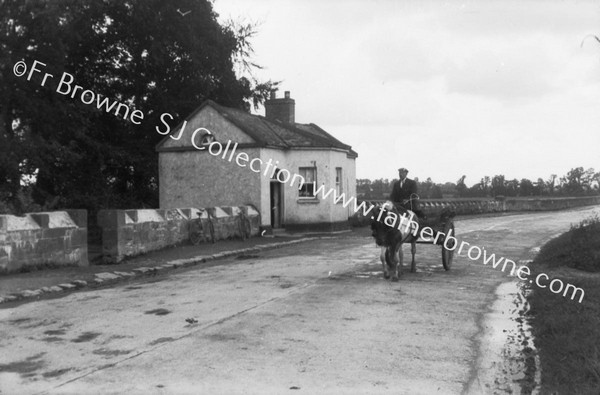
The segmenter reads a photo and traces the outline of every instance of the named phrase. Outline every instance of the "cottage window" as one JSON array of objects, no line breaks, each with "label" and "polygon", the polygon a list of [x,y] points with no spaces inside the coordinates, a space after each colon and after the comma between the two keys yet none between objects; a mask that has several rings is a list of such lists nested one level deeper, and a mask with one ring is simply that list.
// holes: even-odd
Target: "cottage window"
[{"label": "cottage window", "polygon": [[336,167],[336,182],[335,186],[337,194],[337,196],[340,196],[343,190],[342,181],[342,168],[340,167]]},{"label": "cottage window", "polygon": [[304,198],[315,198],[314,194],[316,182],[316,167],[299,167],[299,174],[303,179],[303,183],[299,189],[299,197]]}]

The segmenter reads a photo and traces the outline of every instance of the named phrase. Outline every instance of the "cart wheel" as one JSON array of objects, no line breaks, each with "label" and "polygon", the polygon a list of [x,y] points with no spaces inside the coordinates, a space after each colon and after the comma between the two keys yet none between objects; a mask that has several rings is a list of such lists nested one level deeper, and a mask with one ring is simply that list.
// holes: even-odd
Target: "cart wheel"
[{"label": "cart wheel", "polygon": [[444,226],[443,232],[446,236],[442,245],[442,260],[443,266],[446,271],[450,270],[452,264],[454,252],[455,248],[456,248],[454,240],[448,240],[447,244],[449,248],[446,248],[446,239],[449,234],[453,236],[455,234],[454,231],[455,230],[453,222],[450,219]]},{"label": "cart wheel", "polygon": [[201,225],[197,222],[195,221],[190,224],[190,232],[189,236],[190,242],[194,245],[198,245],[202,241],[203,235]]}]

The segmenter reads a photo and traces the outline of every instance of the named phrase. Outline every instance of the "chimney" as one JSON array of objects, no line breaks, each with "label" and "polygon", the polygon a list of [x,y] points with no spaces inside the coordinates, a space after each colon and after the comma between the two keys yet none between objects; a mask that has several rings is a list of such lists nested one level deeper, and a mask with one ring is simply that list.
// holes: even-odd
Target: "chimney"
[{"label": "chimney", "polygon": [[290,98],[290,91],[285,91],[284,98],[276,98],[276,91],[271,91],[270,99],[265,102],[265,115],[268,120],[276,120],[293,125],[295,122],[295,100]]}]

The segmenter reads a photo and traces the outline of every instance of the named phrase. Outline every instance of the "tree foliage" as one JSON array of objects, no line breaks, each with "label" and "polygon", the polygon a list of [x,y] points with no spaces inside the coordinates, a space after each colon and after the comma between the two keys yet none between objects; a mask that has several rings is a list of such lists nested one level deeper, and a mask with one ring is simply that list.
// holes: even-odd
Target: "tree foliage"
[{"label": "tree foliage", "polygon": [[[40,0],[24,1],[7,0],[0,3],[0,142],[0,200],[15,207],[19,194],[30,193],[34,201],[42,206],[85,208],[93,211],[100,208],[157,207],[158,159],[153,147],[163,138],[155,130],[161,114],[167,112],[173,115],[173,126],[194,110],[203,100],[211,99],[223,105],[247,110],[265,100],[276,84],[270,81],[261,82],[251,77],[251,38],[255,32],[252,24],[220,24],[209,0],[125,0],[84,1],[68,0]],[[21,59],[30,65],[36,60],[47,65],[44,70],[58,78],[65,72],[74,76],[74,83],[101,96],[124,103],[144,114],[144,121],[139,125],[55,91],[56,85],[41,86],[41,73],[29,81],[24,77],[16,78],[12,66]],[[235,74],[240,62],[246,66],[245,74]]]},{"label": "tree foliage", "polygon": [[[575,196],[598,195],[600,191],[600,173],[591,168],[586,170],[581,166],[570,170],[566,175],[560,178],[560,182],[556,184],[557,175],[551,175],[547,182],[540,178],[535,183],[527,178],[507,180],[504,175],[486,176],[469,188],[465,183],[466,175],[464,175],[454,183],[437,184],[433,182],[431,178],[427,178],[425,182],[417,182],[418,186],[419,196],[424,199],[449,198],[459,197],[466,198],[498,197],[496,196],[513,197],[550,196]],[[381,179],[373,181],[366,179],[357,179],[357,197],[365,199],[380,200],[389,198],[393,184],[396,180]]]}]

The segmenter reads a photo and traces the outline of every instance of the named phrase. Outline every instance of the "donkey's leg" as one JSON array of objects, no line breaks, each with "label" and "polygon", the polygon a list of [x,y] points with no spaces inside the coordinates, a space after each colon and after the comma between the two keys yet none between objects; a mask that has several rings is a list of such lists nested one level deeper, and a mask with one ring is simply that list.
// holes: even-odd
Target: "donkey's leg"
[{"label": "donkey's leg", "polygon": [[413,241],[411,244],[411,250],[412,258],[411,267],[411,271],[412,273],[416,272],[416,264],[415,260],[416,248],[416,241]]},{"label": "donkey's leg", "polygon": [[400,243],[395,247],[395,251],[391,257],[390,261],[393,262],[392,270],[392,281],[398,281],[398,274],[399,270],[401,271],[403,261],[403,257],[402,244]]},{"label": "donkey's leg", "polygon": [[384,247],[381,247],[380,258],[383,268],[384,278],[389,280],[390,276],[387,263],[386,260],[386,250],[388,250]]}]

